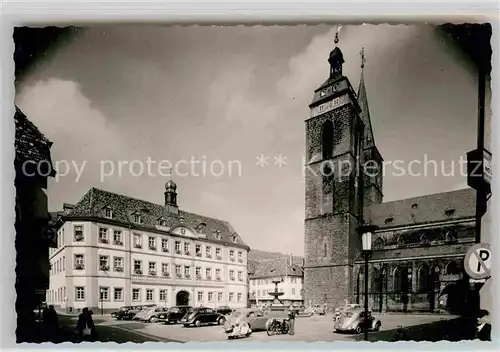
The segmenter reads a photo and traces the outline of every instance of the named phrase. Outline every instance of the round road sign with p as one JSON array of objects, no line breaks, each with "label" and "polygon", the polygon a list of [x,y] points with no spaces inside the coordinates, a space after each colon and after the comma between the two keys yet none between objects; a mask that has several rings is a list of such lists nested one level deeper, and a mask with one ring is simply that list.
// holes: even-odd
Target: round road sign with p
[{"label": "round road sign with p", "polygon": [[481,243],[473,246],[469,249],[465,257],[464,262],[464,266],[465,270],[470,277],[474,279],[483,279],[487,278],[491,276],[491,254],[490,245]]}]

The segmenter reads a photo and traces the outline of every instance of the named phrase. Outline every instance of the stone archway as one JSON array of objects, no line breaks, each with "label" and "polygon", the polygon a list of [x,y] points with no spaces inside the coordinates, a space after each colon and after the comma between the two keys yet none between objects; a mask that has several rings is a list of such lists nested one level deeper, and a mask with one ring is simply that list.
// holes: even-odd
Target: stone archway
[{"label": "stone archway", "polygon": [[176,304],[177,306],[182,305],[189,305],[190,296],[189,298],[189,292],[182,290],[176,294]]}]

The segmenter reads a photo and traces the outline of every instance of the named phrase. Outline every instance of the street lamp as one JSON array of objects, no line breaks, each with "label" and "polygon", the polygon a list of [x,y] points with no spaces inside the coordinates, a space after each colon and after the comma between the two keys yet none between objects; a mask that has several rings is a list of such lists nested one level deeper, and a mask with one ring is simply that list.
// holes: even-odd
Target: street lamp
[{"label": "street lamp", "polygon": [[372,249],[371,245],[372,243],[372,232],[377,228],[374,226],[369,226],[361,226],[360,230],[362,237],[362,254],[365,258],[364,273],[364,331],[364,340],[367,341],[368,339],[368,262],[371,255]]}]

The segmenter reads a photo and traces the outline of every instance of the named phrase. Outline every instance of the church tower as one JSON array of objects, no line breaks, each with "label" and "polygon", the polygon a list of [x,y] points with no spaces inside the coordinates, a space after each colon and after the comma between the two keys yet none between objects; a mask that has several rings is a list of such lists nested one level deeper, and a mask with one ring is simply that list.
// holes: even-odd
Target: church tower
[{"label": "church tower", "polygon": [[[342,305],[347,301],[353,302],[353,264],[360,252],[360,237],[357,230],[363,221],[364,191],[365,185],[374,195],[369,199],[379,196],[370,182],[364,178],[361,168],[364,164],[365,155],[371,157],[377,153],[374,145],[368,113],[362,113],[368,107],[360,106],[357,95],[347,78],[341,73],[344,61],[343,54],[338,45],[338,31],[335,38],[335,47],[329,55],[330,73],[328,78],[314,93],[312,102],[309,106],[311,113],[306,122],[305,193],[305,265],[304,270],[305,304],[328,304],[329,308]],[[366,103],[366,92],[362,78],[360,91]]]}]

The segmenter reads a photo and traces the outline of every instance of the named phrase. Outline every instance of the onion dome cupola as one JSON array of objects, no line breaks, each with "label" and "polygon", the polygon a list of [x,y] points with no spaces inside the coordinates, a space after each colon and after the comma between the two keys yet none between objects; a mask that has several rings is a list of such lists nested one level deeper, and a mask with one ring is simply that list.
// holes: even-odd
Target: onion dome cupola
[{"label": "onion dome cupola", "polygon": [[166,190],[164,194],[165,196],[165,206],[169,212],[178,213],[177,196],[177,191],[176,193],[177,186],[175,182],[171,180],[170,180],[165,183],[165,190]]},{"label": "onion dome cupola", "polygon": [[328,61],[330,64],[330,77],[333,77],[337,75],[342,75],[342,66],[345,61],[344,62],[343,54],[340,48],[337,46],[339,41],[338,32],[339,31],[337,31],[334,42],[335,44],[335,48],[331,51],[329,56]]}]

